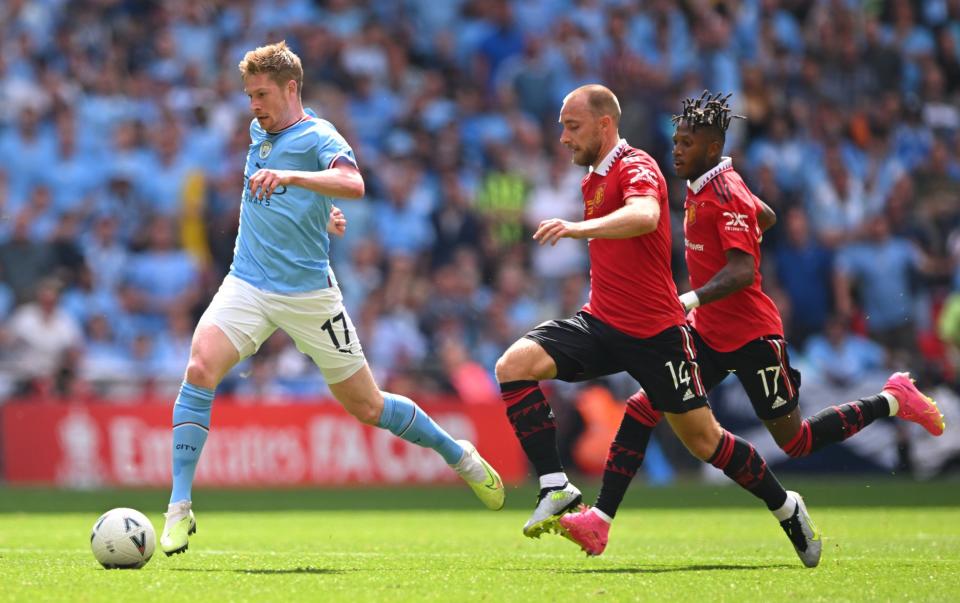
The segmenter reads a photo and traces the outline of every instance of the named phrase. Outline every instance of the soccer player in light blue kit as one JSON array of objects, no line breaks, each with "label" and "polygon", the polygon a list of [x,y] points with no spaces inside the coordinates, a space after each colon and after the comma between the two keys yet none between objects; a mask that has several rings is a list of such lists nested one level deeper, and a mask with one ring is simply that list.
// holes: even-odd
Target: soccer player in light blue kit
[{"label": "soccer player in light blue kit", "polygon": [[334,397],[359,421],[388,430],[404,440],[436,450],[467,483],[490,510],[503,508],[505,492],[498,474],[477,452],[471,442],[453,439],[410,399],[378,389],[369,368],[328,261],[329,242],[327,223],[334,198],[357,199],[364,195],[364,184],[351,148],[333,126],[301,105],[303,72],[300,60],[283,41],[247,52],[239,66],[254,118],[250,124],[251,143],[246,160],[239,230],[231,269],[196,327],[186,374],[173,410],[173,486],[160,545],[167,556],[187,550],[189,536],[197,530],[191,506],[191,489],[195,470],[208,433],[215,388],[235,363],[253,354],[278,327],[291,336],[300,351],[310,356],[319,367]]}]

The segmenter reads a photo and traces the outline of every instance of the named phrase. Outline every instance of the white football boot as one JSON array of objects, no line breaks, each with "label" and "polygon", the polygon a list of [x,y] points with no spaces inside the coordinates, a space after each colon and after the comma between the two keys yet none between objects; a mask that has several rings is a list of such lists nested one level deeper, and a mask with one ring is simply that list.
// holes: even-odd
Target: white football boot
[{"label": "white football boot", "polygon": [[582,502],[581,491],[568,481],[564,486],[555,488],[545,488],[540,491],[534,511],[522,530],[525,536],[538,538],[544,533],[553,531],[559,533],[558,520],[564,514],[575,509]]},{"label": "white football boot", "polygon": [[816,567],[820,562],[822,546],[820,531],[809,516],[802,497],[797,492],[789,491],[786,493],[796,501],[796,509],[791,517],[781,522],[781,526],[793,545],[799,557],[805,566],[809,568]]}]

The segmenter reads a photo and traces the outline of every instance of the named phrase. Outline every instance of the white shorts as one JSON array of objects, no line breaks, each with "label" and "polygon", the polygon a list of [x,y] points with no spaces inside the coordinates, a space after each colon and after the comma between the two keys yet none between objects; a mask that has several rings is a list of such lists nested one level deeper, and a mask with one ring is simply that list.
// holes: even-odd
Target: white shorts
[{"label": "white shorts", "polygon": [[342,303],[342,296],[337,286],[315,291],[293,294],[281,294],[264,291],[228,274],[197,325],[212,324],[221,329],[239,352],[241,359],[253,355],[270,335],[278,328],[287,333],[295,343],[298,350],[310,357],[320,369],[327,384],[333,384],[343,381],[362,368],[366,361],[353,324]]}]

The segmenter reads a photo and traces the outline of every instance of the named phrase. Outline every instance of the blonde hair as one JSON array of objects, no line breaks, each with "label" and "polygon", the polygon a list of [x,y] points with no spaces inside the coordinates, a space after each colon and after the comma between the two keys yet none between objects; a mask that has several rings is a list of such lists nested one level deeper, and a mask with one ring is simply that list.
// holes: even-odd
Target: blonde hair
[{"label": "blonde hair", "polygon": [[297,94],[301,93],[303,81],[303,70],[300,58],[291,50],[284,40],[273,44],[262,46],[247,52],[239,65],[240,74],[245,80],[249,75],[262,74],[268,74],[273,81],[283,88],[289,80],[294,80],[297,85]]}]

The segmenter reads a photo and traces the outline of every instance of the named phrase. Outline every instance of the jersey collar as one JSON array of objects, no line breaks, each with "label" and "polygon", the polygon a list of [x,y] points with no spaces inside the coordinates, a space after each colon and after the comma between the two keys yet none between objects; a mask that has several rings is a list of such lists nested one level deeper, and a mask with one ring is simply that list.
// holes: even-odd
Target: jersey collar
[{"label": "jersey collar", "polygon": [[292,129],[302,123],[306,121],[317,118],[316,114],[313,110],[308,108],[303,108],[304,113],[299,120],[291,124],[285,128],[279,131],[275,132],[265,132],[269,135],[274,136],[282,134]]},{"label": "jersey collar", "polygon": [[618,142],[618,143],[602,160],[595,169],[591,165],[590,170],[591,173],[595,173],[600,176],[606,176],[612,165],[624,151],[627,145],[627,141],[621,137]]},{"label": "jersey collar", "polygon": [[687,181],[687,185],[693,192],[695,194],[699,193],[708,182],[721,173],[730,169],[732,169],[732,157],[722,157],[720,162],[693,182]]}]

